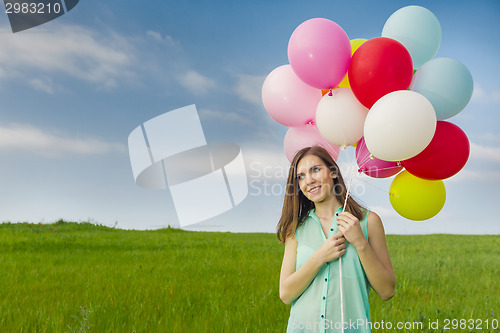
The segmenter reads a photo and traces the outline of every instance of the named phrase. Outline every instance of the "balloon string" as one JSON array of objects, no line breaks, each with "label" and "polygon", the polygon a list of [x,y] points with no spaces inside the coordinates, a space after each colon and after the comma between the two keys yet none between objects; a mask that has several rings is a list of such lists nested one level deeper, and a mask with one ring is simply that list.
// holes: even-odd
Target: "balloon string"
[{"label": "balloon string", "polygon": [[343,292],[342,273],[342,256],[340,256],[339,259],[339,267],[340,285],[340,305],[341,317],[342,329],[342,333],[344,332],[344,324],[343,326],[344,320],[343,301]]},{"label": "balloon string", "polygon": [[361,168],[367,163],[368,163],[371,158],[370,159],[370,155],[360,160],[362,161],[358,162],[358,166]]},{"label": "balloon string", "polygon": [[350,192],[350,190],[354,174],[353,170],[352,169],[350,176],[350,178],[346,193],[346,195],[343,208],[343,212],[344,212],[346,208],[347,202]]},{"label": "balloon string", "polygon": [[393,196],[400,197],[394,193],[387,191],[387,189],[384,189],[371,183],[366,181],[367,180],[359,179],[359,181],[371,186],[383,192],[384,193],[391,195],[395,195]]},{"label": "balloon string", "polygon": [[[361,169],[371,158],[371,154],[369,154],[363,158],[359,164],[358,162],[358,165]],[[363,140],[362,146],[361,146],[359,151],[366,149],[368,151],[366,148],[366,142]],[[356,154],[356,160],[359,154],[359,152],[357,156]]]},{"label": "balloon string", "polygon": [[[358,164],[359,167],[363,167],[370,159],[370,155],[369,154],[360,160],[362,161],[359,163]],[[358,159],[359,153],[360,155],[361,151],[366,149],[366,144],[364,140],[363,141],[362,146],[361,146],[357,155],[356,154],[356,159]],[[359,145],[359,142],[358,143]]]},{"label": "balloon string", "polygon": [[[342,332],[344,332],[344,318],[343,297],[343,283],[342,262],[342,256],[340,256],[339,259],[339,271],[340,293],[340,304],[341,318]],[[354,170],[351,170],[350,178],[346,193],[346,197],[345,198],[342,212],[345,212],[348,198],[349,196],[353,178],[354,174]]]},{"label": "balloon string", "polygon": [[[339,157],[339,153],[337,153],[335,149],[332,146],[329,141],[325,139],[326,142],[329,147],[336,156],[335,155],[335,159],[336,161]],[[314,126],[315,122],[312,120],[307,123],[307,126],[312,126],[321,137],[323,137],[322,136],[318,129]]]},{"label": "balloon string", "polygon": [[[383,168],[378,168],[372,170],[374,171],[378,171],[394,169],[400,168],[401,166],[396,165],[394,166]],[[366,173],[367,172],[371,170],[367,170],[360,168],[360,170],[362,173]]]},{"label": "balloon string", "polygon": [[[366,156],[358,163],[359,168],[363,171],[365,171],[366,170],[362,170],[363,166],[370,160],[372,155],[371,154]],[[378,171],[383,170],[387,170],[401,167],[399,160],[398,162],[394,162],[397,164],[394,166],[383,168],[377,168]],[[360,151],[364,148],[366,148],[366,144],[364,140],[363,139],[363,143],[361,147]],[[359,154],[360,153],[356,154],[356,159],[358,158]]]}]

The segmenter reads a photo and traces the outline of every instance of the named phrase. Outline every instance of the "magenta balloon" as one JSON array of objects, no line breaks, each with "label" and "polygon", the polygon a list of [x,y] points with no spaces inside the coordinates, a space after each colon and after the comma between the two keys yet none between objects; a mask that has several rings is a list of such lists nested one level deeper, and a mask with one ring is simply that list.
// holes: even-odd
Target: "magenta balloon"
[{"label": "magenta balloon", "polygon": [[325,90],[334,88],[340,83],[347,72],[351,56],[351,47],[349,38],[343,29],[336,23],[330,20],[322,18],[314,18],[304,22],[297,27],[292,34],[288,46],[288,55],[289,61],[293,69],[299,78],[309,85],[319,89]]},{"label": "magenta balloon", "polygon": [[292,127],[305,125],[314,119],[317,106],[322,96],[321,91],[306,84],[297,77],[290,65],[283,65],[273,70],[267,77],[264,82],[262,89],[262,98],[265,109],[273,119],[283,125]]},{"label": "magenta balloon", "polygon": [[398,162],[386,161],[374,157],[370,157],[371,155],[365,143],[364,138],[363,138],[358,141],[356,148],[356,158],[358,166],[360,171],[367,175],[371,177],[378,178],[386,178],[394,175],[401,171],[403,168]]},{"label": "magenta balloon", "polygon": [[330,143],[321,136],[315,125],[310,125],[303,127],[289,128],[285,136],[284,142],[284,146],[285,154],[291,163],[295,155],[299,150],[306,147],[315,146],[320,146],[326,149],[331,156],[336,161],[339,155],[340,149],[339,147],[335,145]]}]

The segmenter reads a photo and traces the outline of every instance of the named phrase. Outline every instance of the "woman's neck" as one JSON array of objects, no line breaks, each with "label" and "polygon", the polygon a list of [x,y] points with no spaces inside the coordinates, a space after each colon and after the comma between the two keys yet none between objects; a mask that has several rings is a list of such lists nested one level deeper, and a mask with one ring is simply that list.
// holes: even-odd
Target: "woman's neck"
[{"label": "woman's neck", "polygon": [[336,211],[340,206],[341,208],[341,203],[335,198],[337,197],[332,197],[331,200],[326,200],[321,202],[315,203],[315,212],[317,216],[321,218],[325,218],[331,220],[334,216]]}]

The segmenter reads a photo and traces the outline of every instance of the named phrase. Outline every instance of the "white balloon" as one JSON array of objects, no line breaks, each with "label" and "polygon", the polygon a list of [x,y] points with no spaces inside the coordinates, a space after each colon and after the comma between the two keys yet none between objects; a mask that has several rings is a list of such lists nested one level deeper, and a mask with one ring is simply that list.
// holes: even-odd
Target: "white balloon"
[{"label": "white balloon", "polygon": [[328,141],[338,146],[345,147],[353,144],[360,140],[363,135],[363,128],[368,109],[359,102],[349,88],[337,88],[332,91],[332,96],[325,94],[318,104],[316,111],[316,122],[318,129],[323,137]]},{"label": "white balloon", "polygon": [[432,139],[434,135],[437,121],[435,112],[431,103],[422,95],[413,91],[403,90],[392,92],[380,98],[371,108],[366,118],[364,126],[364,133],[365,141],[369,151],[377,158],[388,161],[399,161],[408,159],[418,154],[425,149]]}]

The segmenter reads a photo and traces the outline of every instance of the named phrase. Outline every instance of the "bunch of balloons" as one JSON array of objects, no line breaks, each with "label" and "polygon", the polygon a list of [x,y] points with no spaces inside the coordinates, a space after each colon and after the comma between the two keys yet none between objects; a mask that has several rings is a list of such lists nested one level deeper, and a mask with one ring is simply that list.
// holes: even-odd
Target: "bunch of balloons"
[{"label": "bunch of balloons", "polygon": [[467,136],[458,126],[445,120],[461,112],[471,99],[473,88],[472,76],[463,64],[451,58],[433,58],[439,49],[442,35],[440,23],[434,14],[421,6],[407,6],[393,13],[385,23],[381,36],[371,39],[349,39],[345,31],[333,21],[321,17],[305,21],[294,30],[288,44],[288,64],[278,67],[268,74],[262,88],[262,99],[266,110],[273,119],[289,128],[284,138],[284,150],[290,161],[300,148],[313,145],[324,146],[336,161],[340,150],[352,145],[356,147],[356,159],[360,172],[375,178],[394,177],[389,192],[391,205],[400,215],[411,220],[426,220],[436,215],[444,206],[446,193],[443,181],[459,172],[467,162],[470,148]]}]

